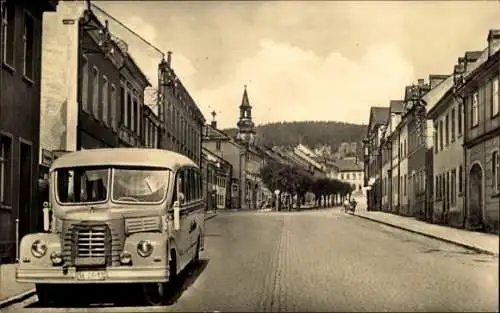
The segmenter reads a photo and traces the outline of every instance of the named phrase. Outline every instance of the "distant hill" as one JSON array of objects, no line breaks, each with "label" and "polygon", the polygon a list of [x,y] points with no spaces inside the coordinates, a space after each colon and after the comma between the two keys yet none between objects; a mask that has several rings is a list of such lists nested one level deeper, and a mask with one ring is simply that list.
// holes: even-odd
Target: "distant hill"
[{"label": "distant hill", "polygon": [[[342,142],[361,142],[366,134],[366,125],[353,124],[338,122],[308,121],[302,122],[285,122],[273,123],[256,126],[256,130],[258,142],[272,146],[277,145],[282,146],[295,145],[301,142],[309,147],[314,148],[326,145],[330,146],[335,150],[339,147]],[[236,136],[237,128],[222,130],[230,136]]]}]

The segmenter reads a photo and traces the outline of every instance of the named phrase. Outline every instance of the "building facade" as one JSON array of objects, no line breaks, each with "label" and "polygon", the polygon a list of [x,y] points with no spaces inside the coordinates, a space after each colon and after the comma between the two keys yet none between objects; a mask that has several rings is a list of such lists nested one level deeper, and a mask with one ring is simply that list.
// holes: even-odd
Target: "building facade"
[{"label": "building facade", "polygon": [[231,207],[231,190],[232,168],[230,163],[203,147],[202,154],[202,165],[203,193],[206,200],[206,210],[211,211],[217,209],[226,209]]},{"label": "building facade", "polygon": [[434,203],[432,209],[432,222],[448,224],[457,227],[461,227],[463,223],[464,209],[463,186],[463,108],[456,100],[453,94],[453,76],[449,75],[446,79],[436,86],[424,97],[429,107],[428,116],[433,122],[434,135],[433,158]]},{"label": "building facade", "polygon": [[43,16],[44,12],[56,11],[58,1],[41,1],[28,3],[11,0],[1,2],[0,8],[1,24],[0,39],[2,47],[0,54],[0,165],[0,262],[14,260],[16,256],[16,228],[19,232],[19,238],[30,232],[41,230],[41,209],[38,202],[38,179],[39,171],[38,166],[39,160],[38,149],[40,137],[39,131],[40,117],[40,87],[41,73]]},{"label": "building facade", "polygon": [[465,133],[464,137],[465,157],[466,211],[465,224],[468,229],[482,229],[490,232],[497,233],[499,229],[500,185],[499,163],[500,137],[499,88],[500,30],[490,30],[488,37],[488,46],[472,66],[470,73],[463,75],[465,68],[455,71],[459,97],[464,100],[465,123],[464,127]]},{"label": "building facade", "polygon": [[426,162],[428,139],[427,130],[428,126],[425,111],[425,106],[421,100],[422,96],[426,94],[430,89],[430,85],[426,83],[424,79],[419,79],[417,85],[407,86],[405,90],[405,104],[406,106],[404,118],[406,121],[408,137],[408,145],[407,149],[408,157],[408,178],[409,176],[408,187],[409,192],[408,201],[408,216],[423,218],[430,218],[428,210],[432,203],[427,204],[426,189],[431,182],[428,182],[427,172],[432,171],[432,164]]},{"label": "building facade", "polygon": [[172,60],[172,53],[168,52],[166,60],[162,60],[159,66],[159,86],[161,98],[160,112],[159,115],[165,125],[160,134],[160,148],[167,149],[186,155],[201,166],[202,139],[203,129],[205,122],[205,118],[197,105],[189,93],[180,80],[171,66]]},{"label": "building facade", "polygon": [[380,210],[382,190],[381,177],[381,162],[380,147],[382,130],[385,126],[389,116],[389,107],[371,107],[369,121],[367,129],[367,135],[364,143],[365,145],[364,161],[365,185],[367,188],[367,210]]}]

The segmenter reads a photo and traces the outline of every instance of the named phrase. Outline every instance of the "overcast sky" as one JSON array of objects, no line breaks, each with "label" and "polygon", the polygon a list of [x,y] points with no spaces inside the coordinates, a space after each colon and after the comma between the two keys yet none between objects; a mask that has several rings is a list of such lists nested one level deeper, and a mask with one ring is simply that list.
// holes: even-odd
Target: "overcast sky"
[{"label": "overcast sky", "polygon": [[[260,124],[276,121],[309,120],[331,120],[367,124],[370,105],[387,106],[391,99],[401,99],[405,85],[432,74],[450,74],[457,59],[467,50],[481,50],[485,48],[488,29],[500,27],[500,1],[440,2],[429,1],[413,2],[332,2],[267,2],[261,1],[233,2],[99,1],[95,3],[164,51],[173,50],[172,65],[208,120],[213,109],[218,113],[217,119],[221,127],[235,127],[244,86],[247,85],[255,123]],[[154,81],[155,67],[160,55],[142,43],[120,34],[132,46],[131,53]],[[111,24],[111,32],[120,33],[115,24]]]}]

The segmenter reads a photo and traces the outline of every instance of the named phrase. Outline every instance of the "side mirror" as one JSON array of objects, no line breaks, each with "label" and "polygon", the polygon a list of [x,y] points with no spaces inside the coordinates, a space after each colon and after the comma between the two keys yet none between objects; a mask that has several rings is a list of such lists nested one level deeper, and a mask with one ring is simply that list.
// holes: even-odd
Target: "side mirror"
[{"label": "side mirror", "polygon": [[44,201],[46,202],[43,202],[43,218],[44,224],[43,222],[44,227],[44,231],[49,231],[50,227],[50,210],[48,202]]},{"label": "side mirror", "polygon": [[179,201],[175,201],[173,205],[174,217],[174,230],[178,231],[179,229],[180,231],[180,205]]}]

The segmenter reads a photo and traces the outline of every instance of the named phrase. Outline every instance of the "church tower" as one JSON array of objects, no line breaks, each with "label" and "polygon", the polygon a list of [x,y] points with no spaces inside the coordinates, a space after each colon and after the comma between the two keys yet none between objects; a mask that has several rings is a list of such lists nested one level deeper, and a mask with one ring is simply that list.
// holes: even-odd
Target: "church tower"
[{"label": "church tower", "polygon": [[244,91],[242,101],[240,107],[240,115],[238,123],[237,122],[238,131],[236,139],[244,144],[249,145],[254,144],[255,139],[255,135],[254,124],[252,120],[251,111],[252,113],[252,108],[249,102],[246,86],[245,84]]}]

